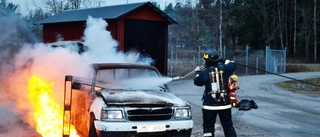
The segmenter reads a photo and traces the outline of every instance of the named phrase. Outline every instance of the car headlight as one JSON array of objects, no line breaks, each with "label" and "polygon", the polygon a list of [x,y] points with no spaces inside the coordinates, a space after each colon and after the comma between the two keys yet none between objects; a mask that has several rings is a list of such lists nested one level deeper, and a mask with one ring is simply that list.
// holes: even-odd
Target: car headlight
[{"label": "car headlight", "polygon": [[102,110],[102,112],[101,119],[104,120],[122,120],[124,118],[123,115],[123,114],[121,110]]},{"label": "car headlight", "polygon": [[175,118],[179,119],[180,118],[191,118],[191,109],[189,108],[177,108],[175,114]]}]

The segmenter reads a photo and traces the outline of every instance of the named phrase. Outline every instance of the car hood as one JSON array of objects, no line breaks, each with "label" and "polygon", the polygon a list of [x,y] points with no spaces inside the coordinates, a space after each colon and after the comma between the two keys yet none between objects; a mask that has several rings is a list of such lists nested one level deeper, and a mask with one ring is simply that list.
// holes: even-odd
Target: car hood
[{"label": "car hood", "polygon": [[123,90],[119,91],[115,90],[104,90],[106,91],[101,91],[102,94],[106,100],[107,105],[120,106],[148,106],[187,106],[189,105],[185,101],[180,98],[169,92],[157,91],[136,90]]}]

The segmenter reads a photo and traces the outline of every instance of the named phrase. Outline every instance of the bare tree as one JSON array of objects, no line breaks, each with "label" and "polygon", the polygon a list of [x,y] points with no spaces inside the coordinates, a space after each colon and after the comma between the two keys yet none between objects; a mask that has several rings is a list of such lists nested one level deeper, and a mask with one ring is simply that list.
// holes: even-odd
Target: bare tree
[{"label": "bare tree", "polygon": [[80,6],[83,0],[68,0],[68,3],[70,3],[71,9],[80,9]]},{"label": "bare tree", "polygon": [[308,60],[309,56],[309,51],[308,53],[309,45],[309,41],[311,36],[309,35],[311,35],[310,32],[312,31],[308,31],[309,29],[307,16],[305,12],[307,11],[303,10],[302,9],[303,13],[302,11],[303,19],[302,30],[304,34],[303,34],[305,42],[305,59]]},{"label": "bare tree", "polygon": [[279,26],[280,40],[281,44],[280,42],[281,48],[282,49],[284,49],[283,40],[283,35],[282,24],[282,20],[281,13],[282,13],[280,9],[280,0],[277,0],[278,14]]},{"label": "bare tree", "polygon": [[[199,14],[199,19],[204,21],[205,26],[201,26],[204,27],[208,27],[207,31],[204,32],[209,33],[204,35],[207,42],[205,44],[215,49],[219,49],[220,44],[219,37],[219,23],[220,7],[217,3],[218,0],[199,0],[198,7]],[[221,27],[222,29],[222,26]]]},{"label": "bare tree", "polygon": [[104,6],[105,5],[105,1],[101,0],[44,0],[44,5],[45,3],[46,7],[39,7],[37,3],[33,1],[34,5],[39,8],[46,8],[48,12],[52,13],[54,15],[59,13],[65,10],[75,9],[88,8]]},{"label": "bare tree", "polygon": [[261,25],[262,26],[265,40],[265,42],[267,45],[271,45],[270,42],[270,41],[274,39],[274,33],[271,32],[270,25],[269,17],[270,13],[268,12],[271,12],[270,9],[271,6],[266,2],[268,1],[262,0],[254,0],[252,4],[246,3],[253,14],[256,16],[257,20]]},{"label": "bare tree", "polygon": [[50,12],[54,14],[58,14],[58,13],[62,12],[63,8],[63,4],[62,1],[56,0],[46,0],[45,3],[48,7],[47,7],[49,11]]},{"label": "bare tree", "polygon": [[294,47],[293,52],[293,54],[296,55],[297,51],[296,53],[297,49],[296,46],[297,48],[296,44],[297,32],[297,0],[294,0],[294,29],[293,27],[294,31],[294,42],[293,49]]},{"label": "bare tree", "polygon": [[223,12],[222,7],[222,0],[220,0],[219,3],[219,9],[220,7],[219,12],[219,51],[221,55],[223,48],[222,50],[222,46],[223,42],[222,44],[222,38],[223,34],[222,31],[223,15],[222,10]]},{"label": "bare tree", "polygon": [[98,7],[105,6],[106,5],[106,1],[102,0],[83,0],[82,3],[82,5],[86,8]]},{"label": "bare tree", "polygon": [[317,14],[317,5],[316,7],[317,3],[317,0],[314,0],[314,15],[313,13],[314,19],[314,62],[318,61],[317,60],[317,16],[316,18]]}]

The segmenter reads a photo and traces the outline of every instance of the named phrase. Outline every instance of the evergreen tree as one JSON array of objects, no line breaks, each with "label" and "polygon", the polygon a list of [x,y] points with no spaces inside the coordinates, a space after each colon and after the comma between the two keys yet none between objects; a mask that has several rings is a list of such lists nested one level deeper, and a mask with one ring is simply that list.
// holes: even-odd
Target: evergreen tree
[{"label": "evergreen tree", "polygon": [[17,11],[18,5],[16,5],[11,2],[7,4],[6,1],[7,0],[1,0],[0,7],[0,16],[3,16],[11,14],[19,14]]}]

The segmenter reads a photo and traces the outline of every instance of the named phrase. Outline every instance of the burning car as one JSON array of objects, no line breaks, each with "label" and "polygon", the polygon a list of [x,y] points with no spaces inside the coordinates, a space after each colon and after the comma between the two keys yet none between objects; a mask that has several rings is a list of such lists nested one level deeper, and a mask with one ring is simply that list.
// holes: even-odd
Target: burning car
[{"label": "burning car", "polygon": [[[183,137],[190,137],[193,126],[191,114],[191,108],[187,102],[173,94],[165,83],[171,81],[171,78],[162,77],[158,70],[154,67],[146,65],[122,63],[103,63],[101,64],[93,64],[92,67],[91,79],[86,79],[73,76],[66,76],[65,86],[64,119],[64,130],[67,130],[66,125],[71,124],[75,125],[75,128],[85,136],[93,137],[97,136],[126,137],[150,136]],[[63,132],[68,133],[68,131]]]}]

